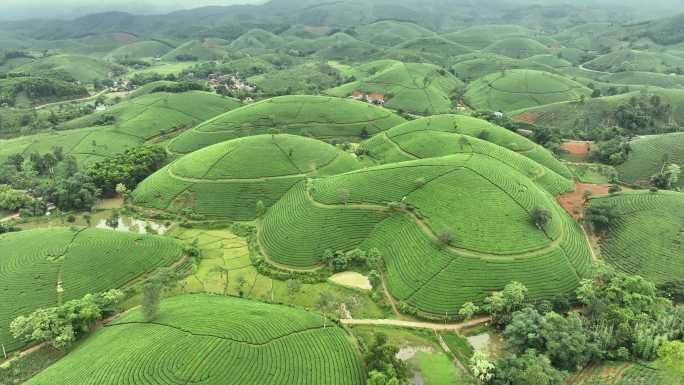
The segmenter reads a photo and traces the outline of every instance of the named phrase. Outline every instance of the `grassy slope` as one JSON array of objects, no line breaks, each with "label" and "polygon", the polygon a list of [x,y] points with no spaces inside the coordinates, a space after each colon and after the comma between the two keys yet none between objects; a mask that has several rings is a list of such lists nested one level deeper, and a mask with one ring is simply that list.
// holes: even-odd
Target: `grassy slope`
[{"label": "grassy slope", "polygon": [[564,77],[545,72],[530,70],[510,70],[503,73],[495,73],[479,79],[469,85],[464,98],[471,107],[478,109],[501,111],[510,111],[564,101],[580,100],[581,95],[589,96],[590,90],[582,85]]},{"label": "grassy slope", "polygon": [[173,263],[181,257],[182,249],[181,244],[168,238],[116,232],[108,230],[90,229],[75,232],[66,228],[49,228],[12,233],[0,236],[0,244],[4,250],[14,250],[0,258],[0,278],[4,284],[0,294],[0,302],[4,303],[0,311],[0,341],[9,350],[21,347],[22,343],[13,339],[8,332],[8,325],[15,317],[29,313],[38,308],[56,306],[58,297],[57,286],[59,281],[64,289],[63,300],[69,300],[79,298],[88,293],[95,293],[122,286],[142,274]]},{"label": "grassy slope", "polygon": [[240,299],[197,294],[170,298],[162,302],[159,316],[154,323],[145,323],[139,310],[130,313],[99,331],[68,356],[30,380],[27,384],[114,383],[156,384],[160,376],[170,383],[198,383],[210,378],[210,383],[232,383],[236,381],[243,385],[282,384],[363,385],[364,372],[357,350],[347,334],[341,328],[329,324],[325,328],[319,315],[284,306],[267,304]]},{"label": "grassy slope", "polygon": [[684,274],[684,252],[682,243],[684,243],[684,193],[661,191],[654,193],[644,191],[622,193],[605,197],[591,199],[591,205],[609,205],[615,207],[619,217],[600,241],[603,258],[619,270],[631,274],[638,274],[657,283],[678,279]]},{"label": "grassy slope", "polygon": [[284,133],[307,135],[322,139],[340,139],[345,140],[358,138],[364,129],[369,134],[378,133],[405,121],[390,111],[361,102],[328,97],[310,96],[285,96],[266,100],[252,104],[219,116],[202,124],[183,134],[169,143],[168,149],[175,153],[188,153],[212,144],[227,140],[245,136],[269,133],[274,127]]},{"label": "grassy slope", "polygon": [[229,218],[233,220],[251,220],[255,218],[256,202],[261,201],[269,208],[295,184],[310,176],[321,176],[350,171],[360,167],[353,156],[321,141],[294,135],[259,135],[226,141],[189,154],[151,176],[138,186],[133,195],[135,203],[152,208],[172,210],[189,209],[196,213],[212,217]]},{"label": "grassy slope", "polygon": [[[269,258],[280,263],[301,267],[317,265],[325,249],[348,250],[359,246],[366,249],[377,247],[385,258],[389,288],[393,296],[429,314],[453,313],[466,301],[480,301],[490,292],[513,280],[525,283],[535,298],[549,297],[574,290],[580,277],[589,271],[591,258],[588,246],[577,225],[562,211],[549,194],[514,169],[492,158],[477,154],[462,154],[444,158],[435,158],[385,165],[315,180],[307,185],[303,182],[291,189],[266,215],[259,230],[259,239]],[[534,207],[545,207],[553,213],[553,220],[543,232],[531,224],[529,213]],[[447,230],[454,235],[453,247],[442,248],[437,245],[437,235]],[[414,208],[414,214],[388,209],[388,203],[402,201]],[[349,191],[349,205],[341,204],[340,191]]]}]

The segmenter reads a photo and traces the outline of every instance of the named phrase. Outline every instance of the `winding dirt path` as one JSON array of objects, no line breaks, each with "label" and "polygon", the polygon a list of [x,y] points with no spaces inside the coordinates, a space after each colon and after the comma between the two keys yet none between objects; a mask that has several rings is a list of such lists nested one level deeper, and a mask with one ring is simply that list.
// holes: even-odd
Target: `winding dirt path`
[{"label": "winding dirt path", "polygon": [[347,325],[362,325],[385,326],[389,326],[413,328],[428,329],[438,331],[451,331],[458,332],[464,329],[481,325],[490,321],[492,317],[486,316],[473,319],[472,320],[460,323],[440,323],[416,321],[409,321],[390,319],[344,319],[340,320],[341,323]]}]

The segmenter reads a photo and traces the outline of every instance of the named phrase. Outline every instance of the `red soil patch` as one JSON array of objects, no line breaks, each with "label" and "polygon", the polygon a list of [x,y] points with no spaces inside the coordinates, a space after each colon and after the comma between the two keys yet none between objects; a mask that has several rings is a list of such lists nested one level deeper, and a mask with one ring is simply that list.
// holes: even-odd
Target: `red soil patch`
[{"label": "red soil patch", "polygon": [[561,195],[558,197],[558,201],[563,208],[575,219],[582,219],[585,205],[584,192],[588,190],[592,191],[592,196],[599,196],[608,195],[609,184],[594,184],[576,183],[574,192]]},{"label": "red soil patch", "polygon": [[560,147],[564,150],[573,155],[586,157],[589,153],[591,149],[592,142],[576,141],[568,141],[562,143]]},{"label": "red soil patch", "polygon": [[114,40],[118,43],[126,44],[130,44],[138,39],[133,35],[125,33],[114,33],[113,36]]},{"label": "red soil patch", "polygon": [[537,112],[527,112],[511,117],[512,120],[530,124],[534,124],[537,120],[541,114]]}]

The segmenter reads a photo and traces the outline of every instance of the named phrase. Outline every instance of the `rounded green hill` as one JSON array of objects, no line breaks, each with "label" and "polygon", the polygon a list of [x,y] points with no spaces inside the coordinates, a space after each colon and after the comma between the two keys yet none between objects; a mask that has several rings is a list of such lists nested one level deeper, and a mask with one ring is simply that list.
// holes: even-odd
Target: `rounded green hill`
[{"label": "rounded green hill", "polygon": [[[271,208],[260,224],[258,236],[265,258],[276,263],[301,268],[310,268],[321,264],[325,250],[378,249],[384,258],[389,290],[396,299],[416,308],[427,316],[454,314],[463,303],[469,301],[481,302],[491,291],[500,289],[511,281],[520,281],[528,287],[533,298],[548,298],[572,292],[591,267],[590,249],[578,225],[560,208],[551,195],[514,168],[499,160],[482,154],[469,153],[385,165],[299,183]],[[549,222],[539,227],[533,223],[532,214],[538,209],[551,213]],[[450,242],[443,242],[444,234],[449,234]]]},{"label": "rounded green hill", "polygon": [[0,255],[0,279],[3,283],[0,292],[0,340],[8,351],[22,346],[21,342],[13,339],[9,332],[9,323],[18,316],[25,315],[39,308],[56,306],[60,295],[62,300],[70,300],[80,298],[86,294],[101,292],[122,286],[142,275],[172,264],[181,258],[183,251],[182,243],[169,238],[89,228],[85,229],[51,228],[24,231],[0,235],[0,248],[13,251]]},{"label": "rounded green hill", "polygon": [[256,205],[259,200],[268,208],[294,185],[307,177],[330,175],[353,170],[360,167],[354,156],[319,140],[293,135],[282,134],[278,135],[259,135],[223,142],[189,154],[160,170],[141,183],[133,193],[134,203],[149,208],[178,211],[186,210],[193,213],[211,217],[228,218],[234,220],[253,220],[256,216]]},{"label": "rounded green hill", "polygon": [[167,148],[171,153],[186,154],[204,147],[227,140],[251,135],[266,134],[276,129],[283,133],[304,135],[322,139],[351,139],[374,134],[404,122],[402,118],[385,109],[361,102],[336,98],[316,96],[285,96],[264,100],[224,114],[206,122],[184,133],[170,142]]},{"label": "rounded green hill", "polygon": [[365,372],[355,342],[343,329],[323,320],[320,315],[289,307],[256,302],[235,298],[197,294],[170,298],[161,302],[158,320],[152,323],[145,322],[141,311],[137,309],[110,323],[90,337],[69,355],[28,381],[27,385],[50,384],[82,384],[86,383],[151,385],[160,383],[177,384],[201,383],[255,385],[273,384],[286,385],[361,385],[365,383]]},{"label": "rounded green hill", "polygon": [[592,93],[589,89],[570,79],[546,72],[531,70],[507,70],[502,72],[494,73],[479,79],[469,85],[464,97],[467,103],[475,109],[498,111],[510,111],[564,101],[579,101],[583,96],[587,97]]},{"label": "rounded green hill", "polygon": [[640,275],[656,283],[663,283],[680,279],[684,274],[684,194],[679,192],[659,191],[655,193],[648,191],[635,191],[594,198],[590,202],[590,207],[605,206],[612,206],[617,217],[600,240],[601,253],[604,260],[622,272]]},{"label": "rounded green hill", "polygon": [[[511,131],[481,119],[460,115],[437,115],[408,122],[381,133],[363,143],[360,147],[367,151],[371,157],[384,163],[449,155],[461,152],[470,152],[476,150],[470,146],[462,146],[460,136],[467,136],[466,141],[474,143],[489,142],[515,152],[536,162],[561,177],[567,179],[572,177],[571,172],[547,150],[528,139]],[[478,144],[478,151],[489,151],[482,148],[483,144]],[[487,147],[494,151],[500,151],[493,147]]]}]

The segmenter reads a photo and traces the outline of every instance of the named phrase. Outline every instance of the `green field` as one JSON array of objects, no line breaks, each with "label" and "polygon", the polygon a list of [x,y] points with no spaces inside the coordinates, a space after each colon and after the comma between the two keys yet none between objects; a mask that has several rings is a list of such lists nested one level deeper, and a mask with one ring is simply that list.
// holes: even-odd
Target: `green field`
[{"label": "green field", "polygon": [[[656,135],[640,137],[631,141],[631,146],[632,150],[626,162],[616,167],[619,173],[620,179],[626,183],[639,185],[648,186],[650,181],[651,176],[660,172],[664,162],[678,164],[684,171],[684,133],[675,133],[671,134]],[[680,177],[676,187],[684,187],[684,172]]]},{"label": "green field", "polygon": [[452,93],[464,87],[463,83],[457,78],[438,66],[432,64],[418,63],[407,63],[391,60],[384,60],[365,64],[357,71],[368,74],[353,82],[328,90],[329,95],[340,97],[346,97],[357,91],[367,93],[380,93],[385,95],[385,106],[392,109],[423,115],[446,113],[451,112],[453,106],[450,97]]},{"label": "green field", "polygon": [[390,111],[361,102],[336,98],[316,96],[283,96],[251,104],[212,119],[188,131],[171,141],[167,147],[171,153],[186,154],[204,147],[227,140],[252,135],[267,134],[274,128],[283,133],[311,136],[319,139],[358,140],[364,131],[369,135],[382,131],[404,122],[404,120]]},{"label": "green field", "polygon": [[[580,278],[589,273],[591,258],[588,245],[578,226],[555,202],[551,196],[524,175],[496,159],[480,154],[468,153],[441,158],[433,158],[385,165],[297,184],[268,211],[259,228],[259,238],[262,249],[268,258],[278,263],[302,268],[318,265],[325,249],[341,250],[378,248],[384,257],[389,288],[394,297],[419,309],[426,315],[453,314],[466,301],[480,301],[491,292],[514,280],[525,283],[534,298],[547,298],[574,290]],[[552,220],[541,230],[532,224],[530,213],[535,208],[544,208],[552,213]],[[453,235],[450,247],[440,247],[437,237],[445,231]],[[391,208],[402,201],[408,209]],[[346,205],[341,199],[341,192],[346,192]]]},{"label": "green field", "polygon": [[329,175],[359,169],[359,164],[353,156],[315,139],[286,134],[276,135],[260,135],[226,141],[189,154],[154,174],[139,185],[133,195],[135,204],[147,207],[175,211],[188,209],[195,213],[212,217],[229,218],[233,220],[250,220],[255,218],[256,202],[261,201],[267,208],[273,204],[294,185],[308,177]]},{"label": "green field", "polygon": [[162,383],[173,384],[202,383],[206,384],[237,383],[246,385],[283,384],[360,385],[364,383],[364,371],[359,354],[352,339],[340,328],[316,314],[285,306],[267,304],[235,298],[198,294],[170,298],[161,302],[158,320],[153,323],[144,323],[141,311],[133,311],[116,320],[97,332],[66,357],[28,381],[27,385],[70,384],[124,384],[149,385]]},{"label": "green field", "polygon": [[[547,150],[524,137],[504,128],[486,121],[462,115],[440,115],[410,121],[379,134],[363,143],[361,147],[367,150],[371,157],[383,163],[402,161],[423,158],[443,156],[461,152],[500,153],[499,146],[517,153],[536,162],[555,173],[567,179],[571,178],[571,172]],[[524,173],[531,177],[544,179],[544,172],[526,162],[515,167],[522,169],[530,169]],[[465,136],[468,142],[478,143],[478,149],[470,148],[463,140],[459,141],[461,136]],[[509,159],[510,163],[525,162],[518,157],[511,155],[517,160]],[[492,143],[498,146],[486,146],[483,141]],[[554,182],[548,181],[552,184],[565,184],[561,181]],[[501,154],[501,160],[508,156]]]},{"label": "green field", "polygon": [[607,205],[615,207],[618,217],[616,223],[612,224],[600,243],[603,259],[621,271],[630,274],[637,274],[657,283],[679,279],[684,273],[684,250],[682,244],[684,240],[684,193],[661,191],[654,193],[647,191],[636,191],[592,199],[591,206],[600,205]]},{"label": "green field", "polygon": [[[105,111],[93,114],[67,122],[60,126],[61,131],[33,135],[7,140],[0,140],[0,159],[5,159],[10,155],[19,153],[27,156],[34,152],[43,153],[51,151],[56,146],[62,147],[65,154],[74,155],[80,162],[90,162],[105,156],[125,151],[126,149],[139,146],[149,141],[171,135],[239,106],[239,101],[200,91],[176,94],[166,93],[153,93],[122,102]],[[114,121],[104,125],[97,125],[105,117],[112,117]]]},{"label": "green field", "polygon": [[109,79],[109,73],[116,70],[123,71],[122,67],[97,58],[81,55],[55,55],[40,59],[15,68],[12,72],[25,73],[33,75],[40,75],[41,73],[57,71],[66,73],[78,81],[85,83],[89,83],[95,80]]},{"label": "green field", "polygon": [[47,228],[0,235],[0,248],[13,251],[0,256],[0,279],[3,283],[0,293],[0,341],[8,351],[20,348],[23,344],[10,336],[8,329],[9,323],[18,316],[30,313],[38,308],[56,306],[58,302],[80,298],[86,294],[100,292],[123,286],[136,278],[157,268],[170,265],[182,257],[182,247],[180,243],[169,238],[93,229]]},{"label": "green field", "polygon": [[498,73],[494,73],[479,79],[469,84],[465,96],[465,100],[472,108],[494,111],[511,111],[564,101],[579,101],[582,96],[588,97],[592,91],[578,83],[566,78],[546,72],[531,70],[506,70]]},{"label": "green field", "polygon": [[521,37],[512,37],[514,38],[509,38],[498,41],[487,47],[482,51],[519,59],[528,58],[534,56],[548,54],[552,51],[548,47],[535,40]]}]

